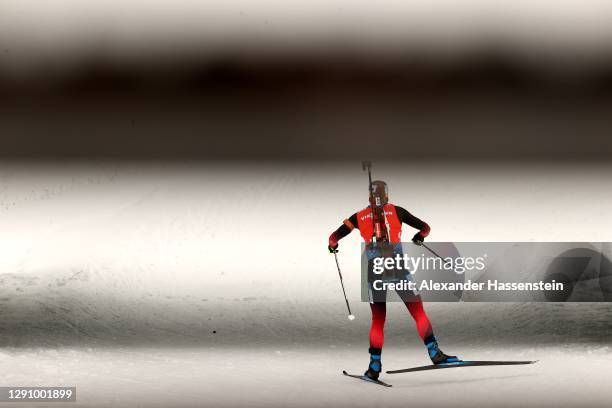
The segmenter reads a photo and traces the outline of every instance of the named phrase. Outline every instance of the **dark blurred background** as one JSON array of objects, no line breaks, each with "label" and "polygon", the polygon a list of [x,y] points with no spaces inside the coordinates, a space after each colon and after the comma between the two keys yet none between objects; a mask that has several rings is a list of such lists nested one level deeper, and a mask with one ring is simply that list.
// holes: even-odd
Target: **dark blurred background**
[{"label": "dark blurred background", "polygon": [[[0,49],[0,155],[5,158],[237,159],[317,159],[380,157],[399,159],[500,159],[605,160],[612,156],[612,59],[609,52],[612,38],[599,26],[588,32],[589,23],[611,21],[592,7],[586,17],[578,13],[574,20],[555,8],[505,20],[475,12],[486,6],[473,6],[459,16],[450,15],[443,26],[433,16],[429,25],[398,4],[376,12],[366,30],[346,9],[316,4],[320,20],[292,15],[298,26],[293,30],[282,5],[255,13],[253,6],[231,2],[231,15],[214,6],[192,6],[195,17],[187,18],[189,7],[182,14],[170,13],[160,35],[165,41],[137,30],[113,32],[112,16],[122,16],[121,11],[106,14],[83,9],[79,18],[59,14],[36,23],[37,14],[24,18],[26,6],[9,0],[2,22],[6,23]],[[437,2],[430,7],[445,7],[450,14],[459,8],[448,2]],[[246,27],[260,27],[254,45]],[[398,27],[418,24],[420,30],[403,32]],[[70,31],[63,26],[74,20],[83,23]],[[159,23],[153,19],[147,29],[154,33]],[[147,14],[128,21],[146,23]],[[497,20],[505,22],[504,30],[495,28]],[[162,36],[172,27],[171,41]],[[446,42],[435,39],[443,31]],[[189,22],[181,32],[181,19]],[[360,2],[355,8],[368,12]],[[58,35],[59,26],[69,33]],[[24,21],[37,30],[31,33]],[[333,31],[336,23],[345,29]],[[311,39],[319,29],[323,33]]]}]

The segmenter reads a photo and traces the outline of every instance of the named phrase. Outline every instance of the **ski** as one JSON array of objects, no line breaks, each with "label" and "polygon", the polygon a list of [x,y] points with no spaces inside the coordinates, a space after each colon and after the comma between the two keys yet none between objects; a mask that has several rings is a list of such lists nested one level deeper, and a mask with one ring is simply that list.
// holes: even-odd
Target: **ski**
[{"label": "ski", "polygon": [[379,380],[375,380],[364,375],[358,375],[350,374],[343,370],[343,374],[350,377],[359,379],[368,382],[386,387],[392,387],[392,385],[391,385]]},{"label": "ski", "polygon": [[484,366],[507,365],[519,365],[532,364],[538,362],[537,361],[460,361],[448,363],[443,363],[435,365],[429,365],[397,370],[391,370],[385,372],[388,374],[392,374],[421,371],[438,369],[455,368],[461,367]]}]

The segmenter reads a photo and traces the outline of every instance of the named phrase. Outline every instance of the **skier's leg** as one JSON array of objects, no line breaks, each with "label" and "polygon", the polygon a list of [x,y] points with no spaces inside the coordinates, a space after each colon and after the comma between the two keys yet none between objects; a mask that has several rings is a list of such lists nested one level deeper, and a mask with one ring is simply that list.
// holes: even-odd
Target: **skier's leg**
[{"label": "skier's leg", "polygon": [[370,304],[372,315],[372,322],[370,332],[370,348],[378,349],[382,349],[384,342],[384,327],[386,316],[386,302],[376,302]]},{"label": "skier's leg", "polygon": [[386,316],[386,302],[374,302],[370,304],[372,315],[372,322],[369,339],[370,339],[370,346],[369,350],[370,356],[370,362],[364,375],[377,380],[382,368],[381,355],[384,342],[384,327]]},{"label": "skier's leg", "polygon": [[408,300],[404,302],[404,303],[416,324],[417,330],[419,335],[424,342],[426,338],[433,337],[433,330],[429,319],[423,307],[423,303],[419,295],[413,299]]},{"label": "skier's leg", "polygon": [[441,351],[438,345],[437,339],[434,335],[430,321],[423,307],[423,303],[420,295],[417,295],[412,292],[398,292],[409,312],[415,321],[419,335],[423,341],[427,349],[430,358],[434,364],[448,363],[452,362],[461,361],[455,356],[450,356]]}]

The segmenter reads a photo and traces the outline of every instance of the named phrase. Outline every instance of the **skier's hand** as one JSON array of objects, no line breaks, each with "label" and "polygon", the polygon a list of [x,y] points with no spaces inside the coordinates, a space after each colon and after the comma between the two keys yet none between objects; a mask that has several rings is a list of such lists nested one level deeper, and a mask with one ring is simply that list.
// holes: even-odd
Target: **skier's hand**
[{"label": "skier's hand", "polygon": [[412,239],[412,242],[417,245],[419,245],[419,246],[423,244],[424,238],[420,233],[416,233]]},{"label": "skier's hand", "polygon": [[328,249],[330,253],[337,253],[338,251],[338,244],[336,243],[333,247],[330,243],[330,245],[328,245]]}]

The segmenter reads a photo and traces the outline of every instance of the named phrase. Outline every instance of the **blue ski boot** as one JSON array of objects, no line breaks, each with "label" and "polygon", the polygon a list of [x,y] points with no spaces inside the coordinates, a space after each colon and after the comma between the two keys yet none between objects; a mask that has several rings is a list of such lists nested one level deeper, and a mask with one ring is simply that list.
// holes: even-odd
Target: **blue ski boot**
[{"label": "blue ski boot", "polygon": [[428,337],[430,338],[425,339],[425,344],[427,348],[429,356],[431,360],[434,365],[452,363],[462,361],[455,356],[450,356],[441,351],[437,342],[437,339],[433,336]]},{"label": "blue ski boot", "polygon": [[374,380],[378,380],[382,367],[381,358],[381,354],[382,350],[375,348],[369,348],[370,358],[370,362],[367,370],[364,374],[364,376],[368,377]]}]

